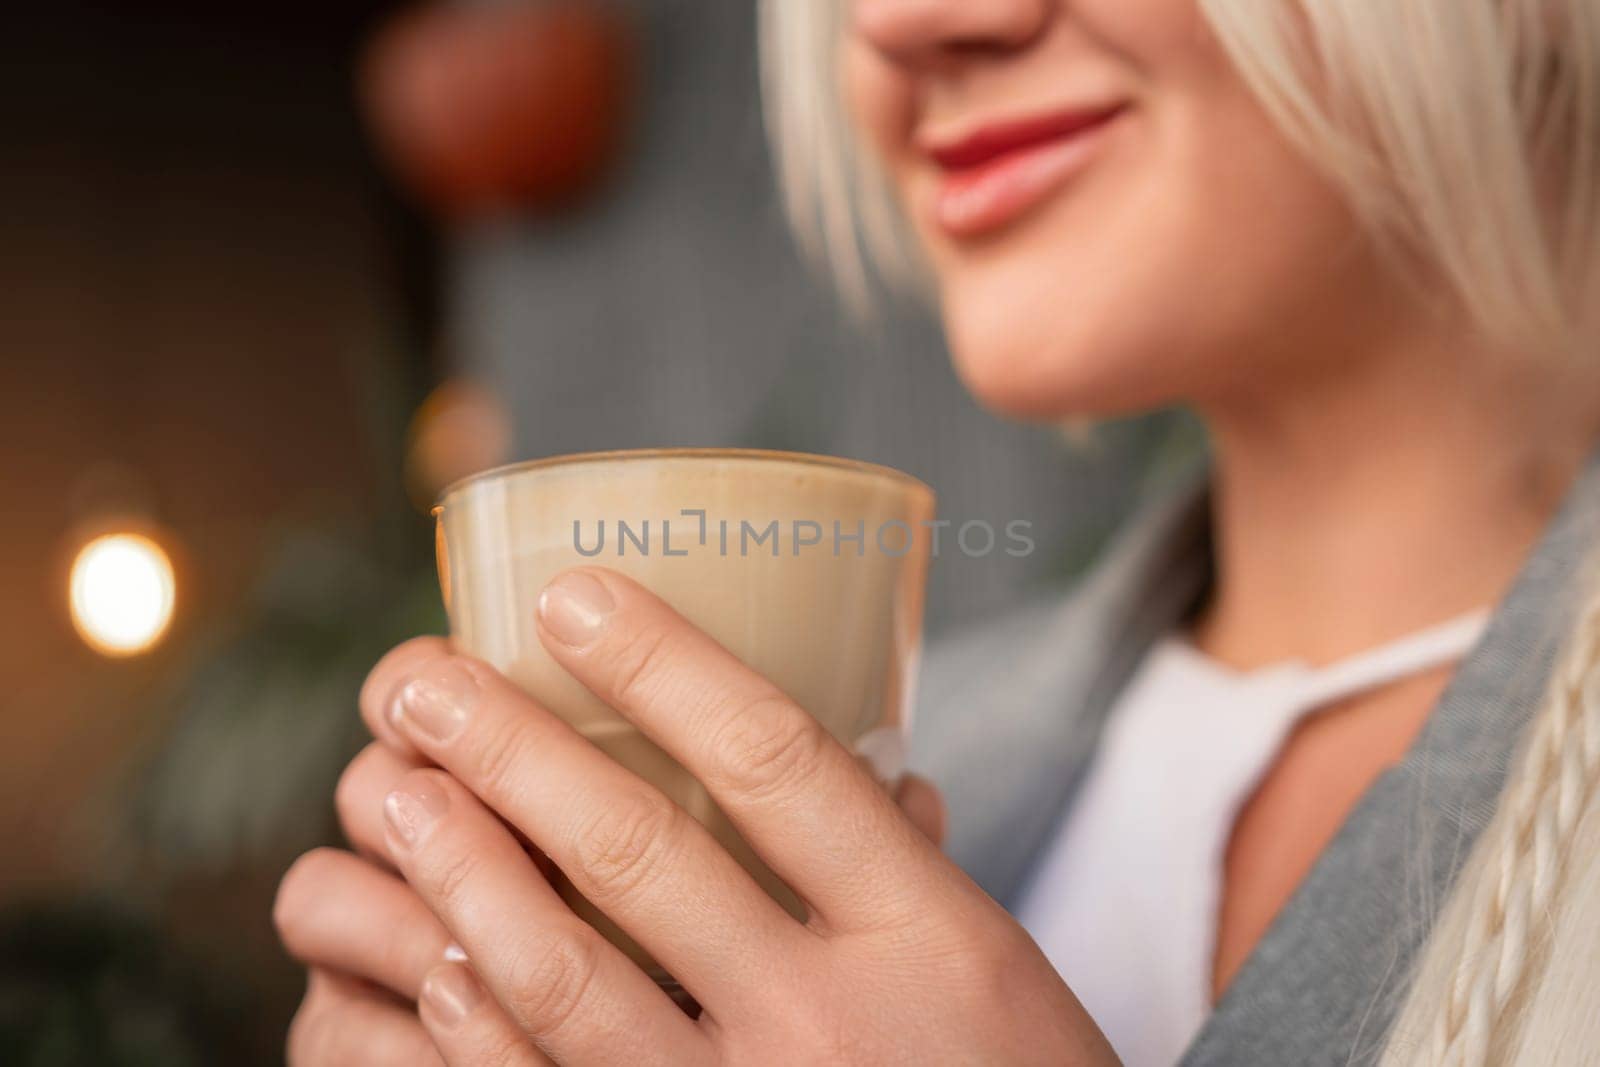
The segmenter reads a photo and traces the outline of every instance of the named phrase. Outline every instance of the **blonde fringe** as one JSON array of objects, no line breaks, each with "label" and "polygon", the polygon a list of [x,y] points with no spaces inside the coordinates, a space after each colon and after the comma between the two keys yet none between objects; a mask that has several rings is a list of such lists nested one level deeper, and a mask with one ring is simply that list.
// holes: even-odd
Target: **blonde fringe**
[{"label": "blonde fringe", "polygon": [[760,47],[764,107],[787,219],[803,252],[813,261],[828,268],[852,312],[866,317],[873,278],[878,277],[901,291],[929,296],[927,272],[889,183],[876,157],[845,134],[851,124],[844,104],[838,58],[847,0],[761,0]]},{"label": "blonde fringe", "polygon": [[1208,20],[1233,62],[1282,129],[1341,185],[1377,235],[1394,240],[1442,274],[1463,308],[1490,334],[1512,348],[1592,359],[1592,304],[1600,279],[1596,212],[1600,209],[1600,127],[1595,121],[1596,64],[1600,62],[1600,8],[1589,0],[1408,0],[1382,4],[1329,0],[1200,0]]},{"label": "blonde fringe", "polygon": [[[1458,886],[1433,932],[1414,980],[1413,994],[1396,1024],[1383,1062],[1388,1067],[1479,1067],[1492,1063],[1525,1062],[1511,1052],[1519,1028],[1517,1016],[1526,1014],[1540,994],[1533,981],[1557,927],[1553,916],[1572,912],[1561,906],[1565,870],[1580,823],[1592,810],[1600,777],[1600,596],[1591,596],[1529,733],[1520,767],[1505,791],[1495,816],[1458,879]],[[1593,923],[1594,913],[1580,908],[1577,914]]]}]

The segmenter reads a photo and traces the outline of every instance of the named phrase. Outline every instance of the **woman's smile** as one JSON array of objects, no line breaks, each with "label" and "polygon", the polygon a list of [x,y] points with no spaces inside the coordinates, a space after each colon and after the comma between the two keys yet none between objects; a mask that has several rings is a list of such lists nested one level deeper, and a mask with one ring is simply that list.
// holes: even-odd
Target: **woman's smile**
[{"label": "woman's smile", "polygon": [[1026,118],[983,123],[958,136],[934,135],[918,139],[920,149],[938,171],[938,180],[932,184],[928,206],[934,223],[953,239],[973,238],[1001,229],[1061,191],[1097,158],[1111,127],[1128,111],[1128,105],[1122,103],[1070,108]]}]

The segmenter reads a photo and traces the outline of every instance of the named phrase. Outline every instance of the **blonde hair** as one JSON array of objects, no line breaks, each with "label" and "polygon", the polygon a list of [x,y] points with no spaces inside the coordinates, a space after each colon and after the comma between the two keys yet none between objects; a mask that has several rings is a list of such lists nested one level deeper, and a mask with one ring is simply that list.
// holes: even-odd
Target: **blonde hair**
[{"label": "blonde hair", "polygon": [[1600,917],[1593,906],[1600,901],[1600,804],[1595,801],[1600,776],[1600,598],[1590,580],[1588,602],[1523,741],[1523,752],[1489,826],[1483,831],[1429,937],[1382,1062],[1388,1067],[1566,1063],[1573,1049],[1600,1049],[1600,1014],[1594,1001],[1594,985],[1600,974]]},{"label": "blonde hair", "polygon": [[[1567,352],[1593,342],[1600,285],[1600,8],[1591,0],[1410,0],[1382,3],[1341,0],[1198,0],[1211,28],[1263,105],[1310,160],[1337,182],[1374,231],[1429,264],[1488,335],[1526,349]],[[847,0],[762,0],[762,63],[767,117],[787,215],[803,248],[826,265],[845,294],[859,304],[870,276],[912,284],[923,276],[919,251],[872,153],[856,142],[845,110],[838,61]]]},{"label": "blonde hair", "polygon": [[[1593,356],[1600,312],[1600,2],[1590,0],[1197,0],[1216,38],[1285,135],[1338,185],[1375,234],[1426,266],[1487,336],[1541,356]],[[1527,730],[1524,759],[1509,780],[1495,817],[1464,865],[1422,952],[1383,1058],[1389,1067],[1565,1062],[1571,1050],[1600,1048],[1600,1014],[1592,1001],[1600,957],[1600,591],[1591,586],[1590,601],[1545,701]],[[918,254],[881,173],[850,134],[838,71],[843,0],[763,0],[762,52],[768,117],[787,213],[802,246],[827,264],[845,293],[859,303],[870,278],[916,278]]]},{"label": "blonde hair", "polygon": [[924,277],[919,253],[883,172],[872,154],[853,138],[842,94],[839,52],[846,0],[761,0],[761,71],[766,119],[786,214],[801,248],[815,261],[828,268],[844,297],[859,309],[865,300],[873,274],[910,289]]}]

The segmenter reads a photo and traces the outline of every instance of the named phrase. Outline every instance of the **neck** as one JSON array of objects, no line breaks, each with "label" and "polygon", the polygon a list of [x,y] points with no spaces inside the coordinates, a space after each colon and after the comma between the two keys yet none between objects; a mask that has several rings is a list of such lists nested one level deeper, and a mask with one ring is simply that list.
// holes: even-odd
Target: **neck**
[{"label": "neck", "polygon": [[1292,657],[1322,664],[1495,601],[1511,582],[1588,452],[1591,422],[1560,399],[1577,393],[1569,381],[1562,390],[1507,356],[1471,357],[1459,343],[1398,346],[1283,387],[1256,386],[1251,394],[1200,406],[1216,450],[1213,526],[1217,573],[1213,596],[1196,625],[1195,643],[1222,661],[1249,668]]}]

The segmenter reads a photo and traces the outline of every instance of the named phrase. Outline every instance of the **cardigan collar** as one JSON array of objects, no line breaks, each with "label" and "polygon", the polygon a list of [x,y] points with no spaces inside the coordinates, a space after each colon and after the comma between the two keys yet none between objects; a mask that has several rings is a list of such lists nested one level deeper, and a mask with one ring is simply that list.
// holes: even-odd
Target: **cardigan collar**
[{"label": "cardigan collar", "polygon": [[[1462,662],[1405,758],[1370,786],[1247,960],[1182,1062],[1188,1067],[1264,1062],[1341,1065],[1375,1060],[1408,982],[1410,965],[1476,836],[1493,812],[1518,738],[1543,694],[1557,648],[1571,624],[1587,552],[1600,544],[1600,458],[1596,452],[1495,612],[1477,648]],[[931,651],[923,689],[928,698],[914,733],[914,763],[927,768],[952,800],[947,849],[996,900],[1012,903],[1076,793],[1114,702],[1147,650],[1195,608],[1211,581],[1207,476],[1199,470],[1141,515],[1070,598],[1056,597]]]},{"label": "cardigan collar", "polygon": [[1493,815],[1520,737],[1543,698],[1557,654],[1575,619],[1591,553],[1600,543],[1600,457],[1597,452],[1574,482],[1563,505],[1495,611],[1479,645],[1461,664],[1405,758],[1370,787],[1252,953],[1183,1061],[1186,1067],[1262,1062],[1363,1063],[1377,1060],[1408,985],[1413,962],[1478,834]]}]

